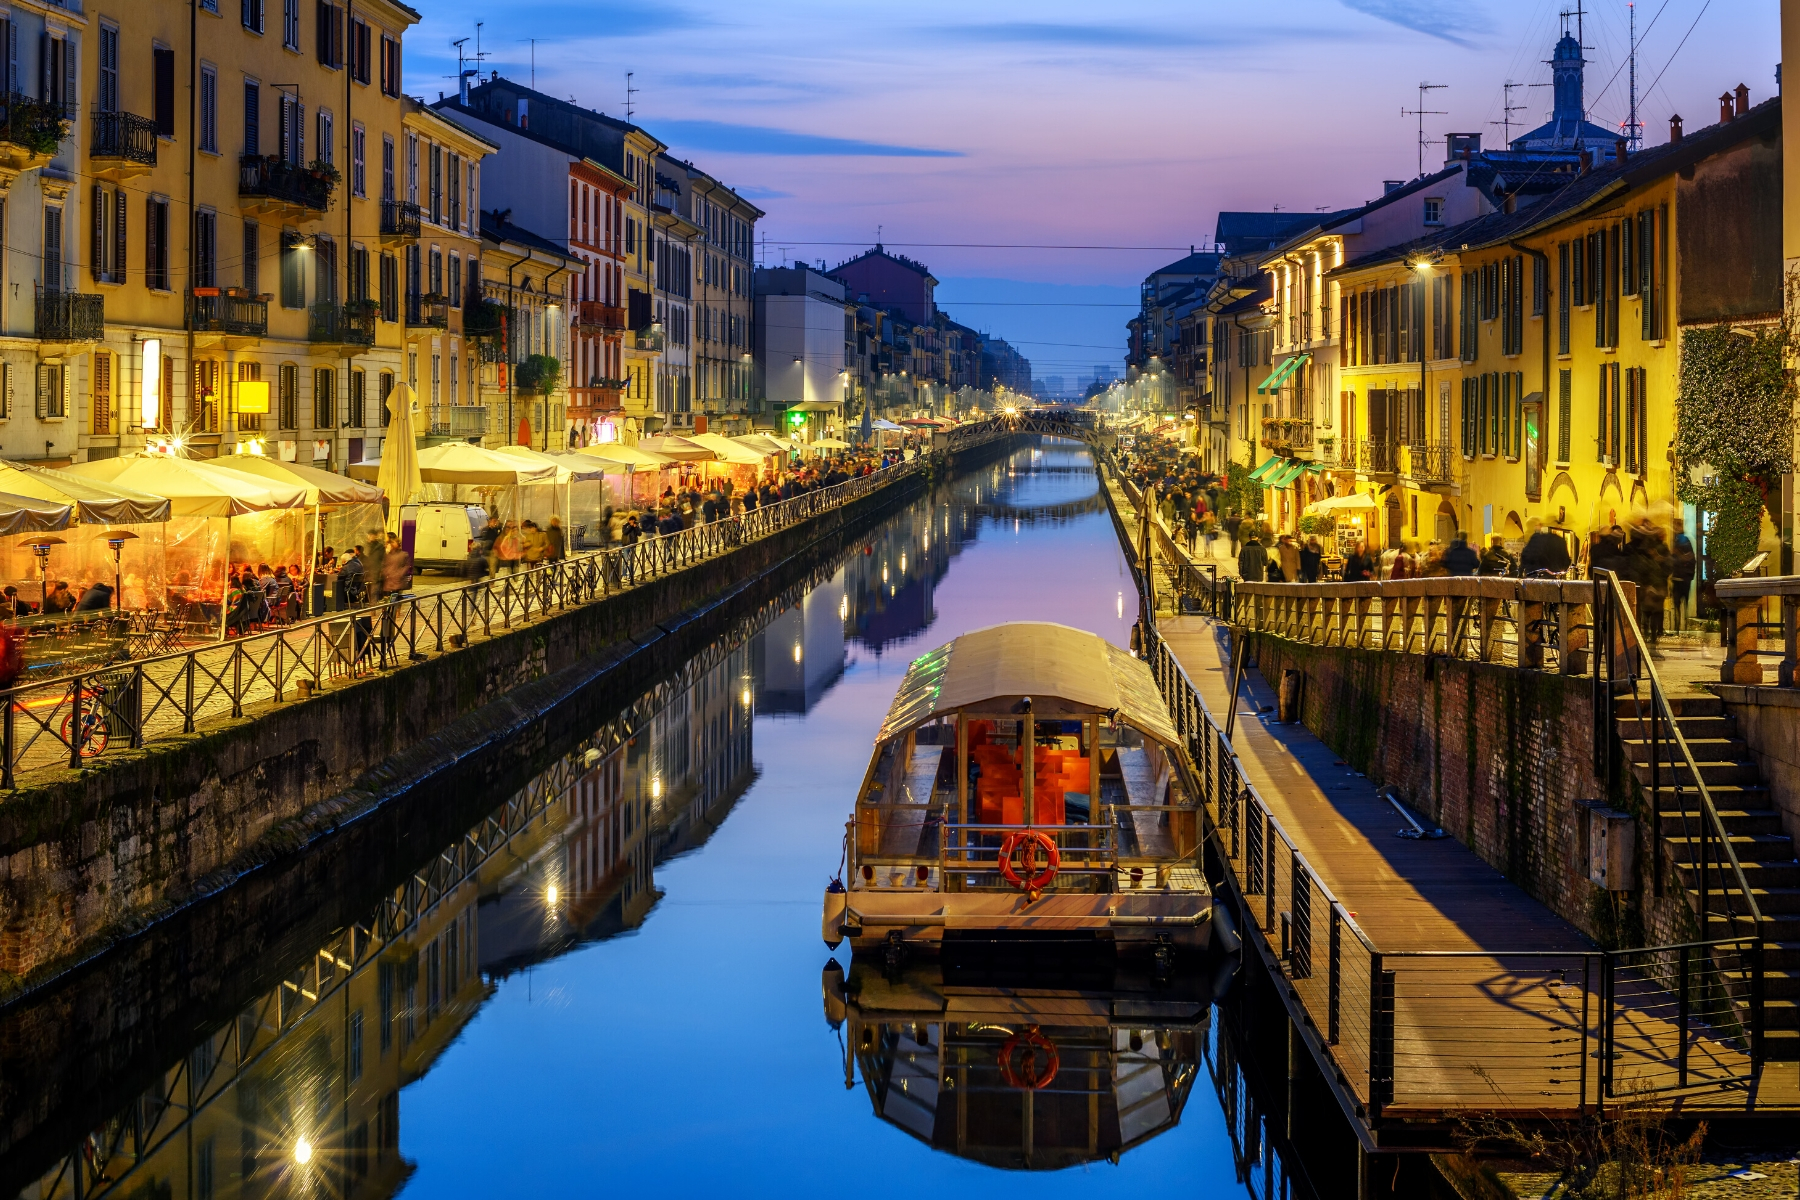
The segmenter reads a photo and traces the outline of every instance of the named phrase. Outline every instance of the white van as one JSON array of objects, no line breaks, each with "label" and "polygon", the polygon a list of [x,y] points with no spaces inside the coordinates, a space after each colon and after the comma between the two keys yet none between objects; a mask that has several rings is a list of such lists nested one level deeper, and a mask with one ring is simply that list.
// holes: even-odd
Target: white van
[{"label": "white van", "polygon": [[445,502],[418,504],[414,537],[414,570],[419,571],[434,569],[461,572],[467,568],[475,539],[487,525],[488,516],[485,509],[479,506]]}]

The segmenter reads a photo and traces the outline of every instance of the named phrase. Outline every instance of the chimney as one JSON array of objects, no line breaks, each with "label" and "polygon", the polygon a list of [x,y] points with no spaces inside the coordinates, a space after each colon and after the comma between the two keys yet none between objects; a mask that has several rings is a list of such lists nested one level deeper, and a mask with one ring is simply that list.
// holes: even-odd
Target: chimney
[{"label": "chimney", "polygon": [[1628,150],[1628,141],[1624,138],[1615,139],[1614,151],[1615,165],[1623,166],[1627,160]]},{"label": "chimney", "polygon": [[1584,145],[1578,152],[1578,174],[1584,175],[1589,171],[1592,161],[1592,151]]},{"label": "chimney", "polygon": [[1683,136],[1683,121],[1678,113],[1670,117],[1670,144],[1680,143]]},{"label": "chimney", "polygon": [[1720,124],[1729,123],[1734,117],[1733,105],[1733,95],[1728,91],[1720,96]]},{"label": "chimney", "polygon": [[1403,180],[1383,180],[1383,194],[1389,194],[1401,188],[1405,185]]},{"label": "chimney", "polygon": [[1746,85],[1740,83],[1734,91],[1735,107],[1735,116],[1742,116],[1747,114],[1749,106],[1749,90]]}]

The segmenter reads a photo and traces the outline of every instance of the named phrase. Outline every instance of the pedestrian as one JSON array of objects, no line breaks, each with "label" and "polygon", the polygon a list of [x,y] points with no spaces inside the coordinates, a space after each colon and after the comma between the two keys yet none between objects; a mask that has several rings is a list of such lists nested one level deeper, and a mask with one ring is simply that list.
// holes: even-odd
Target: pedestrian
[{"label": "pedestrian", "polygon": [[1416,543],[1403,542],[1397,550],[1390,569],[1389,578],[1393,580],[1402,580],[1419,577],[1420,572],[1420,562]]},{"label": "pedestrian", "polygon": [[1483,576],[1503,576],[1512,575],[1514,568],[1514,562],[1511,555],[1506,549],[1502,535],[1491,535],[1489,547],[1479,557],[1476,574]]},{"label": "pedestrian", "polygon": [[1566,543],[1562,536],[1544,528],[1539,520],[1533,518],[1528,524],[1529,536],[1521,552],[1519,568],[1522,577],[1530,577],[1541,572],[1550,575],[1560,575],[1569,569],[1571,562]]},{"label": "pedestrian", "polygon": [[1664,606],[1669,588],[1671,558],[1662,530],[1645,515],[1634,523],[1628,544],[1632,578],[1638,585],[1637,593],[1639,626],[1644,635],[1654,641],[1662,637],[1664,622]]},{"label": "pedestrian", "polygon": [[1457,531],[1450,546],[1444,553],[1442,563],[1445,572],[1451,576],[1474,576],[1480,565],[1480,556],[1468,542],[1465,532]]},{"label": "pedestrian", "polygon": [[1301,560],[1299,548],[1291,534],[1282,534],[1278,540],[1277,553],[1281,574],[1284,581],[1299,582],[1301,573]]},{"label": "pedestrian", "polygon": [[1342,581],[1348,583],[1357,583],[1371,581],[1377,564],[1366,552],[1363,543],[1354,541],[1345,560],[1342,572]]},{"label": "pedestrian", "polygon": [[534,521],[526,520],[521,525],[521,557],[527,569],[535,567],[544,561],[547,553],[547,540],[542,530]]},{"label": "pedestrian", "polygon": [[365,583],[371,603],[380,600],[385,581],[384,563],[386,548],[386,542],[381,529],[369,529],[364,552],[363,569],[365,573]]},{"label": "pedestrian", "polygon": [[1237,553],[1237,561],[1240,578],[1246,582],[1265,582],[1269,560],[1267,553],[1256,534],[1253,526],[1247,533],[1243,546]]},{"label": "pedestrian", "polygon": [[495,541],[495,554],[498,565],[510,573],[517,573],[522,558],[524,546],[521,536],[513,521],[508,520]]},{"label": "pedestrian", "polygon": [[1299,550],[1299,566],[1301,582],[1310,583],[1318,582],[1321,576],[1323,549],[1318,537],[1308,537],[1307,543]]},{"label": "pedestrian", "polygon": [[396,596],[407,590],[411,583],[412,565],[411,557],[394,535],[389,534],[389,542],[381,561],[382,584],[380,589],[384,595]]},{"label": "pedestrian", "polygon": [[546,549],[546,561],[555,562],[563,560],[566,556],[566,537],[558,516],[552,516],[544,533]]},{"label": "pedestrian", "polygon": [[1675,629],[1680,630],[1685,629],[1685,615],[1695,574],[1696,558],[1693,544],[1685,532],[1683,519],[1678,518],[1673,522],[1674,533],[1670,559],[1670,601],[1674,611]]}]

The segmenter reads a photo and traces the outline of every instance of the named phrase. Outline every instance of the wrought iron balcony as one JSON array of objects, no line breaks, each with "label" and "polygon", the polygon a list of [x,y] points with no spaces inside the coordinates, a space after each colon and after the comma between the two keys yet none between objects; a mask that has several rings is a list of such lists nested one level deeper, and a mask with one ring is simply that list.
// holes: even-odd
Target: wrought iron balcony
[{"label": "wrought iron balcony", "polygon": [[1448,444],[1417,443],[1407,446],[1407,475],[1417,481],[1429,483],[1452,483],[1454,466],[1458,456],[1456,448]]},{"label": "wrought iron balcony", "polygon": [[635,348],[640,351],[653,352],[662,352],[665,347],[665,336],[663,326],[659,321],[646,328],[636,331],[635,338]]},{"label": "wrought iron balcony", "polygon": [[94,112],[91,117],[90,158],[97,160],[108,160],[150,167],[157,165],[158,141],[154,123],[151,119],[126,112]]},{"label": "wrought iron balcony", "polygon": [[434,294],[411,294],[407,296],[407,317],[406,322],[407,326],[447,329],[450,318],[450,306],[446,296]]},{"label": "wrought iron balcony", "polygon": [[1395,442],[1364,439],[1360,442],[1357,464],[1357,470],[1371,474],[1397,474],[1400,466],[1399,444]]},{"label": "wrought iron balcony", "polygon": [[268,301],[243,294],[234,294],[215,289],[194,289],[188,297],[188,327],[191,331],[218,333],[235,336],[258,337],[266,336],[268,325]]},{"label": "wrought iron balcony", "polygon": [[418,237],[421,231],[422,209],[417,203],[395,200],[382,200],[380,214],[380,236],[398,238]]},{"label": "wrought iron balcony", "polygon": [[0,101],[0,137],[7,145],[0,154],[7,165],[17,169],[29,169],[49,161],[57,152],[62,141],[69,137],[71,120],[76,113],[72,106],[37,99],[14,92],[6,94]]},{"label": "wrought iron balcony", "polygon": [[595,301],[581,301],[576,304],[575,322],[576,328],[599,333],[622,332],[627,328],[627,316],[624,306],[609,305]]},{"label": "wrought iron balcony", "polygon": [[40,340],[58,342],[94,342],[102,340],[104,333],[104,295],[72,292],[45,291],[37,294],[35,308],[35,334]]},{"label": "wrought iron balcony", "polygon": [[1262,420],[1261,444],[1265,447],[1276,451],[1287,450],[1311,451],[1314,446],[1314,427],[1311,419],[1301,418],[1269,417]]},{"label": "wrought iron balcony", "polygon": [[295,164],[276,156],[247,155],[240,158],[240,197],[260,198],[275,204],[290,205],[322,212],[328,209],[336,181],[326,170]]},{"label": "wrought iron balcony", "polygon": [[374,344],[378,308],[371,303],[366,301],[343,305],[326,302],[313,304],[310,308],[310,327],[309,338],[311,342],[366,347]]},{"label": "wrought iron balcony", "polygon": [[445,436],[455,438],[479,438],[487,433],[487,406],[448,406],[434,409],[428,427],[428,434],[432,436]]}]

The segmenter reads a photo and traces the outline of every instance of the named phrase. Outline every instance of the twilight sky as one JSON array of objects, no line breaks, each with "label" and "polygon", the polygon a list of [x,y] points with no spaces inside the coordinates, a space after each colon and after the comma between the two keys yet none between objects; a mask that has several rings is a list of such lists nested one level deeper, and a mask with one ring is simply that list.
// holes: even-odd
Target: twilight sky
[{"label": "twilight sky", "polygon": [[[875,239],[926,262],[940,281],[939,302],[963,322],[1013,339],[1042,375],[1090,375],[1096,363],[1118,367],[1139,279],[1210,237],[1218,210],[1341,208],[1379,195],[1381,181],[1417,174],[1417,118],[1400,110],[1426,107],[1427,170],[1446,130],[1477,131],[1498,144],[1506,82],[1544,83],[1565,0],[1118,0],[1105,4],[1042,0],[922,0],[886,5],[805,0],[625,0],[619,3],[518,0],[497,11],[473,0],[433,0],[408,44],[407,90],[431,98],[454,87],[456,39],[481,31],[486,68],[529,81],[534,46],[539,89],[623,116],[627,71],[634,71],[636,121],[764,208],[764,261],[843,260]],[[1717,120],[1717,95],[1743,81],[1756,103],[1774,94],[1780,32],[1776,0],[1639,0],[1639,110],[1647,145],[1666,141],[1668,115],[1681,112],[1690,130]],[[1626,0],[1587,0],[1588,108],[1597,124],[1621,125],[1628,109]],[[1548,87],[1513,89],[1515,133],[1548,116]],[[1419,105],[1419,81],[1450,84]]]}]

